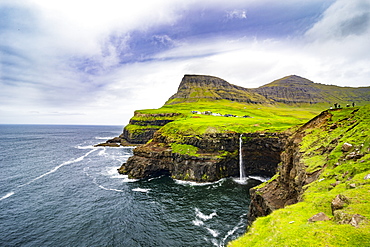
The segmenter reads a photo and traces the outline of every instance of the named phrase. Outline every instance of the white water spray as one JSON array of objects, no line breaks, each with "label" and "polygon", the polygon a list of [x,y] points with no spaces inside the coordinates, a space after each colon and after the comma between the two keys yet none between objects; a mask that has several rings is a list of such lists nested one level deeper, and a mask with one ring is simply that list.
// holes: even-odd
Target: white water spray
[{"label": "white water spray", "polygon": [[246,178],[244,173],[244,169],[242,155],[242,143],[243,143],[242,139],[242,135],[241,133],[239,140],[239,167],[240,177],[240,181],[244,181]]}]

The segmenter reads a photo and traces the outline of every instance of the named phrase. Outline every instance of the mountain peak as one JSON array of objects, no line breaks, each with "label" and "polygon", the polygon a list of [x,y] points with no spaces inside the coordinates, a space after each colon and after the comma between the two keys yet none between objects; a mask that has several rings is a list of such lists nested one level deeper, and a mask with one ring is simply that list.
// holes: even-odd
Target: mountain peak
[{"label": "mountain peak", "polygon": [[275,80],[274,81],[263,86],[262,87],[280,86],[284,86],[301,85],[311,85],[315,83],[312,81],[302,77],[295,75],[292,75],[288,76]]},{"label": "mountain peak", "polygon": [[254,93],[249,89],[234,85],[220,78],[212,76],[204,75],[193,75],[185,74],[178,88],[177,93],[172,96],[165,104],[174,104],[186,102],[193,102],[201,100],[226,100],[249,103],[268,103],[266,99],[262,96]]},{"label": "mountain peak", "polygon": [[204,75],[197,75],[185,74],[179,86],[178,91],[185,89],[188,89],[194,87],[222,87],[229,87],[232,85],[231,84],[224,80],[220,78],[214,76]]}]

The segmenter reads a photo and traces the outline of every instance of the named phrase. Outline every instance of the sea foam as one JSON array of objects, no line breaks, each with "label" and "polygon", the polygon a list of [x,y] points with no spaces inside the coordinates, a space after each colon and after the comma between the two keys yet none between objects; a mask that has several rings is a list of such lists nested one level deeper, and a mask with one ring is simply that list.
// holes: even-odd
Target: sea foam
[{"label": "sea foam", "polygon": [[131,191],[140,192],[146,193],[150,191],[150,189],[136,188],[135,189],[131,189],[133,190]]},{"label": "sea foam", "polygon": [[18,186],[18,187],[22,187],[30,184],[46,176],[55,172],[60,168],[66,165],[68,165],[82,161],[85,158],[90,154],[95,151],[97,150],[95,149],[94,149],[90,151],[86,153],[86,154],[75,159],[70,160],[63,163],[55,167],[51,170],[39,176],[24,184]]},{"label": "sea foam", "polygon": [[4,196],[0,198],[0,201],[9,197],[13,195],[15,192],[12,191],[8,193]]}]

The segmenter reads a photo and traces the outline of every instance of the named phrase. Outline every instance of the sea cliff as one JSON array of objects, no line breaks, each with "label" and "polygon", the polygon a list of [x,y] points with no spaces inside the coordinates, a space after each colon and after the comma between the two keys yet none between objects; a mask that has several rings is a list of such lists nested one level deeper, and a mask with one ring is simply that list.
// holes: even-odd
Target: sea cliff
[{"label": "sea cliff", "polygon": [[[135,149],[134,154],[119,170],[120,173],[129,175],[130,178],[146,178],[165,174],[177,179],[204,182],[216,181],[222,178],[239,176],[239,154],[238,156],[240,134],[236,133],[215,133],[184,137],[181,142],[175,142],[163,135],[158,131],[150,142]],[[282,134],[270,133],[258,134],[260,133],[244,133],[242,136],[243,143],[242,147],[243,159],[245,166],[244,174],[248,175],[273,176],[276,172],[277,165],[280,161],[280,154],[284,147],[285,140],[286,136]]]}]

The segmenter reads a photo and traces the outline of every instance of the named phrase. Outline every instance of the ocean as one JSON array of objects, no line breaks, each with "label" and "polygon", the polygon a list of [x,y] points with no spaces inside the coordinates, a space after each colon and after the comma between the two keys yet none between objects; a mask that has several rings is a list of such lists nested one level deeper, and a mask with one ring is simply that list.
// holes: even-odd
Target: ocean
[{"label": "ocean", "polygon": [[68,126],[46,125],[0,125],[0,246],[186,246],[223,246],[246,231],[249,200],[249,189],[261,182],[251,179],[242,184],[231,178],[225,179],[212,183],[199,184],[174,180],[169,177],[162,177],[143,180],[131,180],[117,173],[117,168],[133,154],[133,147],[92,147],[120,134],[123,127],[115,126]]}]

